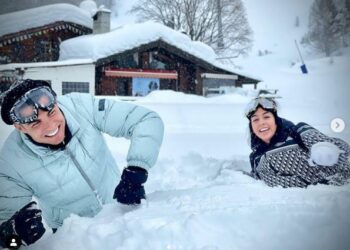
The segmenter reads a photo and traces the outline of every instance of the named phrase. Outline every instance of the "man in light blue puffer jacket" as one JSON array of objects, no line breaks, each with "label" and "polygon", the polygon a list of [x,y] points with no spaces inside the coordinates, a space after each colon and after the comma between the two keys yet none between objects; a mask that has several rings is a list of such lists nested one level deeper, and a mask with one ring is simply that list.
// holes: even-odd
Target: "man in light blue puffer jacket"
[{"label": "man in light blue puffer jacket", "polygon": [[[64,219],[72,213],[82,216],[95,216],[101,209],[103,204],[114,202],[113,198],[124,204],[140,204],[141,199],[146,198],[143,184],[147,179],[147,170],[155,164],[163,136],[163,123],[156,113],[143,107],[128,103],[96,98],[87,94],[74,93],[57,97],[47,82],[27,79],[16,83],[3,95],[1,107],[1,116],[4,122],[16,128],[6,140],[0,154],[0,244],[4,247],[12,237],[17,237],[26,245],[32,244],[44,234],[45,230],[42,223],[42,216],[50,227],[55,229],[62,225]],[[113,157],[104,140],[103,132],[115,137],[125,137],[131,141],[127,157],[127,166],[121,176]],[[34,196],[38,202],[39,207],[32,199]]]}]

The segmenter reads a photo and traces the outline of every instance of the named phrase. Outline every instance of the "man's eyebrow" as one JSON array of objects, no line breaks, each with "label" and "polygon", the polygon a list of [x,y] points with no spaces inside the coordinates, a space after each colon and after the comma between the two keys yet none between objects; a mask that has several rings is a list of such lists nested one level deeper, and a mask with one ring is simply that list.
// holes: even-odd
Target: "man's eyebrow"
[{"label": "man's eyebrow", "polygon": [[39,118],[38,120],[36,120],[32,122],[24,124],[21,125],[25,126],[23,125],[31,126],[35,124],[40,122]]}]

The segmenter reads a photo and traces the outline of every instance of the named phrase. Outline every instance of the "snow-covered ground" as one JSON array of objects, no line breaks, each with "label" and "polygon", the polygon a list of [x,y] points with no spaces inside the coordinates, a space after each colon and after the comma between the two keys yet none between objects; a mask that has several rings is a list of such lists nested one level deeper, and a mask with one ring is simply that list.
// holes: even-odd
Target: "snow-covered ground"
[{"label": "snow-covered ground", "polygon": [[[83,218],[73,215],[65,220],[64,224],[54,235],[46,234],[44,238],[27,249],[177,249],[205,250],[264,249],[316,249],[345,250],[350,248],[350,184],[341,187],[318,185],[303,189],[295,188],[285,189],[278,187],[272,188],[243,174],[240,170],[249,170],[248,122],[243,113],[245,105],[251,98],[251,92],[241,92],[218,97],[207,98],[168,91],[157,91],[134,102],[159,112],[165,123],[165,135],[158,162],[150,171],[146,185],[147,199],[141,206],[131,207],[118,204],[108,204],[95,218]],[[293,39],[300,39],[307,25],[307,12],[312,1],[290,0],[244,0],[251,25],[255,33],[255,45],[250,56],[234,61],[241,69],[265,79],[258,88],[279,88],[280,115],[296,123],[302,121],[309,123],[328,135],[340,137],[350,143],[350,89],[349,80],[350,50],[343,50],[342,54],[331,59],[310,53],[302,48],[309,74],[302,75],[299,68],[300,63]],[[120,168],[126,165],[125,157],[130,143],[126,140],[105,136]],[[336,117],[342,118],[347,125],[343,133],[334,133],[330,128],[330,121]],[[11,128],[1,123],[0,147]],[[273,52],[263,56],[256,56],[259,49]],[[299,28],[293,25],[298,14],[300,22]],[[121,21],[126,22],[134,19],[117,16]],[[130,7],[123,3],[123,12]]]},{"label": "snow-covered ground", "polygon": [[[241,172],[250,168],[248,160],[249,149],[247,141],[247,122],[243,114],[244,106],[250,98],[235,94],[212,98],[206,98],[167,91],[157,91],[135,102],[155,110],[161,115],[165,123],[165,136],[158,162],[150,171],[149,180],[146,184],[147,201],[137,207],[130,207],[118,204],[107,205],[95,218],[83,218],[73,215],[67,219],[55,235],[48,236],[28,249],[192,249],[277,249],[348,249],[350,245],[348,234],[350,227],[350,184],[340,187],[320,185],[310,187],[306,189],[292,188],[288,189],[267,187],[264,183],[252,179]],[[127,140],[105,137],[120,167],[126,166],[125,157],[129,144]],[[302,116],[310,115],[306,121],[323,131],[329,124],[314,124],[312,120],[314,107],[306,105]],[[285,102],[284,113],[295,110]],[[328,86],[324,81],[318,84]]]},{"label": "snow-covered ground", "polygon": [[[293,188],[289,189],[267,187],[264,183],[254,180],[243,174],[240,170],[249,170],[247,134],[247,121],[243,114],[244,106],[251,97],[234,94],[211,98],[198,97],[170,91],[157,91],[144,98],[140,98],[135,102],[157,111],[165,121],[165,136],[158,162],[150,171],[149,180],[145,185],[149,199],[138,207],[129,207],[118,204],[107,205],[95,218],[83,218],[73,215],[64,221],[64,226],[55,234],[47,237],[28,249],[207,249],[313,249],[348,249],[350,245],[348,234],[350,227],[350,184],[340,187],[320,185],[310,187],[306,189]],[[323,132],[328,133],[329,121],[323,118],[333,115],[326,113],[338,108],[331,93],[327,102],[331,109],[319,113],[317,107],[305,100],[300,103],[293,101],[294,94],[288,91],[286,83],[286,90],[281,87],[281,93],[286,93],[280,100],[285,116],[296,122],[303,120],[315,126]],[[322,77],[315,73],[305,78],[299,76],[299,72],[280,73],[285,78],[289,73],[293,76],[295,84],[311,86],[304,91],[309,91],[308,95],[318,96],[320,92],[313,90],[329,87],[328,81],[313,81]],[[126,140],[107,137],[107,141],[120,167],[126,166],[125,157],[129,144]],[[335,64],[333,75],[347,75],[345,69]],[[299,119],[294,104],[304,108],[298,111],[303,119]],[[338,135],[350,142],[346,132]],[[322,59],[315,64],[322,68]],[[349,120],[349,114],[344,119]]]}]

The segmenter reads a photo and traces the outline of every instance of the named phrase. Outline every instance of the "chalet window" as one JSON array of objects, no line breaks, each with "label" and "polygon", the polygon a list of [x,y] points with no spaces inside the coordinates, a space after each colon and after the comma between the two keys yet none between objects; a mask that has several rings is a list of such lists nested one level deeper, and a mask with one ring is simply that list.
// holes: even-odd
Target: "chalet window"
[{"label": "chalet window", "polygon": [[115,66],[125,68],[133,68],[138,67],[138,66],[137,62],[136,62],[133,54],[126,54],[118,56],[112,64],[109,65],[111,66]]},{"label": "chalet window", "polygon": [[50,56],[49,57],[50,48],[50,44],[48,41],[42,40],[35,40],[35,55],[33,59],[34,62],[47,61],[48,61]]},{"label": "chalet window", "polygon": [[56,43],[52,40],[36,40],[35,43],[35,55],[33,59],[34,62],[47,61],[53,61],[57,60],[58,54],[58,48]]},{"label": "chalet window", "polygon": [[[20,43],[15,43],[13,47],[13,57],[23,61],[26,61],[26,52],[25,45]],[[16,62],[15,59],[14,61]]]},{"label": "chalet window", "polygon": [[88,93],[89,93],[89,82],[62,82],[62,93],[63,95],[66,94],[73,92]]},{"label": "chalet window", "polygon": [[166,64],[153,58],[149,66],[151,70],[152,69],[166,69]]}]

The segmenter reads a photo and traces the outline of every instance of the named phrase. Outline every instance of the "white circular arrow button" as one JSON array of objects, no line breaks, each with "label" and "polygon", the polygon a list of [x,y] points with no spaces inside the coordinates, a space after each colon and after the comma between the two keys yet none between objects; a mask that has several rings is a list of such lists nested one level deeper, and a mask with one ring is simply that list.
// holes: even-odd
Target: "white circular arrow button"
[{"label": "white circular arrow button", "polygon": [[334,118],[331,122],[331,128],[334,132],[339,133],[341,133],[345,128],[345,124],[344,120],[343,120],[340,118]]}]

